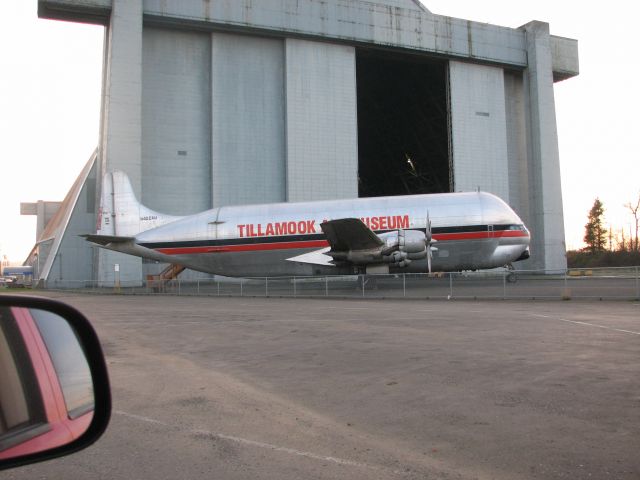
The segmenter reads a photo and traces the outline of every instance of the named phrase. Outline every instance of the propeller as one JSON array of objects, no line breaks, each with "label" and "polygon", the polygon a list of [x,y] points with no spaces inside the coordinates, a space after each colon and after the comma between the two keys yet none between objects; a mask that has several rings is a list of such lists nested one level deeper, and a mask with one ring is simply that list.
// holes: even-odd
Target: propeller
[{"label": "propeller", "polygon": [[436,247],[432,246],[433,243],[437,242],[437,240],[433,239],[431,221],[429,216],[429,212],[427,211],[426,225],[425,232],[425,242],[427,254],[428,273],[432,273],[432,265],[433,251],[437,251]]}]

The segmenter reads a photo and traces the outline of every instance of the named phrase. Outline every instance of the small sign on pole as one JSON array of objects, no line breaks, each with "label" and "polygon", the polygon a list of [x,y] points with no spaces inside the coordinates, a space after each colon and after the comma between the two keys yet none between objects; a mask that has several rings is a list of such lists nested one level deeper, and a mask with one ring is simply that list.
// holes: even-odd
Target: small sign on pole
[{"label": "small sign on pole", "polygon": [[115,280],[115,288],[116,292],[119,292],[120,290],[120,278],[119,271],[120,273],[120,268],[119,264],[114,264]]}]

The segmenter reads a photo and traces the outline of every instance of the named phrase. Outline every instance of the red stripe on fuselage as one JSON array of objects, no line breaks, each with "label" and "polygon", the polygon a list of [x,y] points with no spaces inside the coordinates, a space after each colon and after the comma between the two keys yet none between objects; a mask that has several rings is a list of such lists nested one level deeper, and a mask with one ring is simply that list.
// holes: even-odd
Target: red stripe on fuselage
[{"label": "red stripe on fuselage", "polygon": [[512,238],[521,237],[525,238],[529,236],[526,232],[519,230],[503,230],[501,231],[494,231],[490,232],[486,231],[482,232],[445,233],[441,234],[434,234],[433,238],[438,241],[457,240],[471,240],[493,238]]},{"label": "red stripe on fuselage", "polygon": [[249,251],[261,251],[287,249],[306,248],[321,248],[329,246],[327,240],[312,240],[310,241],[284,242],[274,243],[261,243],[234,245],[212,246],[190,247],[162,248],[156,249],[158,252],[169,255],[191,254],[204,253],[234,252]]},{"label": "red stripe on fuselage", "polygon": [[[208,246],[155,248],[160,253],[171,255],[197,254],[210,253],[260,251],[278,250],[287,249],[322,248],[326,247],[330,244],[325,240],[311,240],[307,241],[280,242],[274,243],[258,243],[234,245]],[[471,232],[436,234],[432,235],[434,239],[440,241],[471,240],[478,240],[492,238],[503,238],[528,237],[527,232],[516,230],[504,230],[506,231],[480,232]]]}]

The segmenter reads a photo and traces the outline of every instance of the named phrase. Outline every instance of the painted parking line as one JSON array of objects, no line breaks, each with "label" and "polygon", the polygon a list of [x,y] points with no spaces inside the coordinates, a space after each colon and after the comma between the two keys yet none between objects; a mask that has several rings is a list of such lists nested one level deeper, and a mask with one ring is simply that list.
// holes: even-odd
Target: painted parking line
[{"label": "painted parking line", "polygon": [[186,429],[178,426],[174,426],[162,421],[140,415],[134,414],[119,410],[114,411],[114,413],[121,416],[139,421],[182,430],[203,438],[222,439],[240,444],[284,453],[308,458],[325,462],[330,462],[338,465],[361,468],[376,471],[386,471],[398,475],[404,475],[404,472],[397,470],[389,470],[385,468],[354,461],[337,457],[320,455],[314,453],[276,445],[220,433],[203,430],[193,429]]},{"label": "painted parking line", "polygon": [[636,335],[640,335],[640,332],[622,329],[596,324],[586,322],[570,320],[558,317],[555,317],[547,315],[531,313],[530,315],[536,317],[554,320],[585,326],[595,327],[598,328]]}]

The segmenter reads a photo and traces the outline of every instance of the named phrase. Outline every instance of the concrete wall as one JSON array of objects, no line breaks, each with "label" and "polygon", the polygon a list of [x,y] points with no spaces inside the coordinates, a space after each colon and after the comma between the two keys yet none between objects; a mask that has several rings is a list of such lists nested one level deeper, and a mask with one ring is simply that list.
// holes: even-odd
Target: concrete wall
[{"label": "concrete wall", "polygon": [[554,81],[560,81],[575,76],[579,71],[579,62],[577,40],[563,37],[554,36],[550,35],[549,42],[552,64],[553,75]]},{"label": "concrete wall", "polygon": [[212,90],[211,105],[212,185],[213,205],[217,206],[277,202],[286,201],[285,143],[284,40],[219,33],[213,33],[211,37],[211,68]]},{"label": "concrete wall", "polygon": [[79,235],[88,232],[92,232],[95,228],[96,205],[95,190],[97,171],[97,163],[91,170],[82,188],[73,208],[72,212],[58,248],[47,278],[47,287],[54,287],[59,284],[69,287],[84,287],[84,283],[79,281],[90,280],[94,278],[93,263],[93,258],[95,246],[90,245]]},{"label": "concrete wall", "polygon": [[398,47],[465,58],[473,57],[480,60],[524,66],[527,61],[523,33],[510,28],[432,14],[414,2],[356,0],[336,1],[298,0],[294,1],[268,0],[245,2],[234,0],[194,0],[187,2],[168,2],[164,0],[145,0],[145,14],[151,22],[168,25],[183,24],[210,24],[222,26],[226,29],[236,29],[251,28],[255,30],[289,37],[305,35],[309,38],[320,37],[335,42],[357,42],[386,47]]},{"label": "concrete wall", "polygon": [[145,28],[143,32],[142,55],[142,157],[141,202],[156,211],[177,215],[195,213],[211,208],[211,178],[210,51],[210,35],[205,33],[164,30]]},{"label": "concrete wall", "polygon": [[53,217],[47,224],[35,246],[24,263],[34,268],[34,282],[40,284],[45,283],[51,286],[84,286],[84,281],[93,279],[95,274],[93,258],[94,250],[80,235],[95,232],[97,207],[96,196],[96,183],[98,171],[97,152],[94,152],[76,179]]},{"label": "concrete wall", "polygon": [[[158,0],[144,0],[144,12],[147,24],[178,26],[182,28],[212,28],[241,31],[248,29],[265,34],[292,37],[322,38],[334,42],[360,43],[404,49],[519,67],[526,67],[528,61],[525,34],[522,30],[432,14],[418,0],[298,0],[294,1],[262,0],[253,2],[233,0],[192,0],[185,2]],[[38,0],[38,9],[40,17],[108,24],[109,16],[118,0]],[[564,79],[578,73],[578,53],[576,40],[551,36],[554,52],[561,54],[553,60],[553,65]]]},{"label": "concrete wall", "polygon": [[509,201],[509,192],[504,83],[503,69],[499,68],[451,61],[449,66],[450,74],[450,94],[453,161],[455,191],[472,191],[478,189],[493,193],[506,201]]},{"label": "concrete wall", "polygon": [[357,117],[355,63],[355,48],[293,39],[286,39],[286,114],[287,148],[287,200],[292,202],[299,201],[358,197],[357,179]]}]

